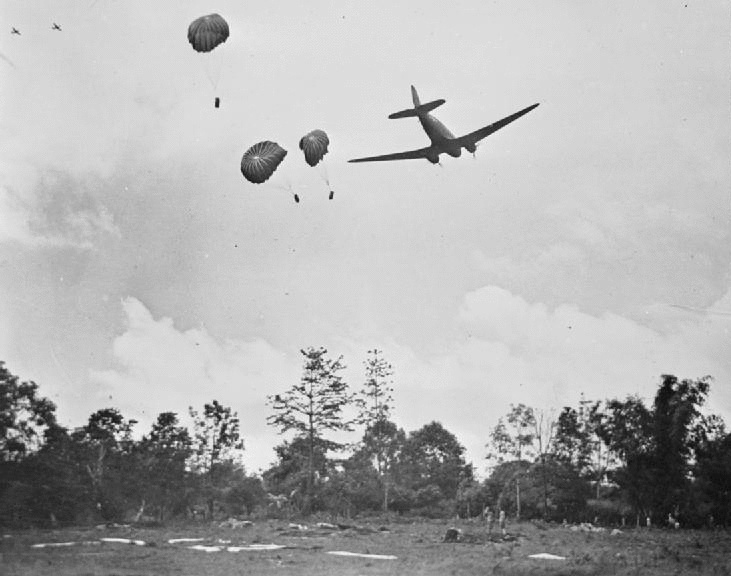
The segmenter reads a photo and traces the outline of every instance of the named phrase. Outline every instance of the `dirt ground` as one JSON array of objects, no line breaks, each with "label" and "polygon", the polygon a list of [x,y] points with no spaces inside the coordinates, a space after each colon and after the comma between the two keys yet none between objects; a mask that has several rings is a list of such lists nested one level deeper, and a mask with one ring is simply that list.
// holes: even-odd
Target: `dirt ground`
[{"label": "dirt ground", "polygon": [[[265,575],[332,576],[397,574],[401,575],[490,574],[513,575],[612,575],[731,574],[731,533],[687,530],[629,530],[612,535],[610,531],[588,532],[557,526],[543,526],[527,523],[509,526],[509,537],[505,540],[479,523],[430,521],[382,523],[376,520],[351,522],[339,527],[318,527],[314,521],[291,527],[288,521],[257,521],[253,525],[236,527],[213,524],[191,524],[152,528],[116,526],[55,530],[6,531],[0,540],[0,574],[7,576],[204,576]],[[462,531],[458,542],[443,542],[446,531],[453,526]],[[563,556],[565,560],[528,558],[537,552]],[[371,555],[366,557],[333,555],[332,550]],[[40,548],[37,544],[64,544]],[[186,541],[169,542],[180,538],[197,539]]]}]

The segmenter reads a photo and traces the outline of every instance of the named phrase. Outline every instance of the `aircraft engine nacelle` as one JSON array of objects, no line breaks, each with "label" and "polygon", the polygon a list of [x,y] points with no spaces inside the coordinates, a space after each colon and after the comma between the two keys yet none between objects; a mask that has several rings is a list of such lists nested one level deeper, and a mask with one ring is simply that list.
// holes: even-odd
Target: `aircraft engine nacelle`
[{"label": "aircraft engine nacelle", "polygon": [[462,151],[461,148],[458,148],[450,150],[449,149],[448,154],[451,156],[456,158],[461,156]]},{"label": "aircraft engine nacelle", "polygon": [[429,162],[433,164],[435,164],[439,163],[439,155],[437,154],[433,155],[427,155],[426,157]]},{"label": "aircraft engine nacelle", "polygon": [[464,146],[467,151],[473,154],[476,152],[477,146],[474,144],[467,144]]}]

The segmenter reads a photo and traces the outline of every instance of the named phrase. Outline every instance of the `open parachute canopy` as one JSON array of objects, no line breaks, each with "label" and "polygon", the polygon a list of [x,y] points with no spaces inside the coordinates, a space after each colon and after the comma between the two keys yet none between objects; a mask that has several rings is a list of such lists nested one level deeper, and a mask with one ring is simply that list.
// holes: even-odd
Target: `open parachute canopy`
[{"label": "open parachute canopy", "polygon": [[299,143],[299,147],[304,153],[306,162],[313,167],[319,163],[328,151],[329,139],[326,133],[322,130],[316,129],[303,136]]},{"label": "open parachute canopy", "polygon": [[222,43],[226,41],[229,36],[229,26],[225,19],[216,13],[200,17],[190,24],[188,30],[188,39],[193,48],[198,52],[209,52]]},{"label": "open parachute canopy", "polygon": [[268,141],[262,141],[249,148],[244,154],[241,161],[241,171],[244,177],[250,182],[257,184],[265,182],[275,171],[287,154],[287,151],[274,142]]}]

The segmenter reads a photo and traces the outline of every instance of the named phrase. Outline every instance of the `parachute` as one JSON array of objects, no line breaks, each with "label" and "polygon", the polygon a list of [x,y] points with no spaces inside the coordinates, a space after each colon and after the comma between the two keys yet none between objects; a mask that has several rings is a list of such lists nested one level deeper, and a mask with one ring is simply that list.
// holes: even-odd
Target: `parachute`
[{"label": "parachute", "polygon": [[[188,40],[195,51],[201,53],[210,53],[218,46],[226,41],[229,36],[229,26],[225,19],[216,13],[200,17],[190,24],[188,30]],[[221,66],[218,55],[206,55],[204,65],[206,74],[213,88],[217,89]],[[217,96],[214,101],[215,108],[219,108],[221,99]]]},{"label": "parachute", "polygon": [[[320,163],[328,152],[329,138],[323,130],[319,129],[315,129],[301,138],[299,142],[299,148],[303,151],[306,161],[309,166],[314,167]],[[327,169],[323,165],[321,177],[330,188],[330,183],[327,174]],[[329,199],[333,199],[334,191],[330,189]]]},{"label": "parachute", "polygon": [[243,175],[248,181],[259,185],[269,179],[286,156],[287,151],[274,142],[268,141],[262,141],[250,147],[244,154],[241,161],[241,171]]},{"label": "parachute", "polygon": [[225,19],[218,14],[213,14],[199,17],[190,24],[188,30],[188,39],[193,48],[198,52],[209,52],[222,43],[226,41],[229,36],[229,26]]},{"label": "parachute", "polygon": [[310,132],[301,138],[299,143],[299,147],[304,153],[306,162],[312,167],[316,166],[323,158],[328,151],[329,139],[326,133],[319,128]]}]

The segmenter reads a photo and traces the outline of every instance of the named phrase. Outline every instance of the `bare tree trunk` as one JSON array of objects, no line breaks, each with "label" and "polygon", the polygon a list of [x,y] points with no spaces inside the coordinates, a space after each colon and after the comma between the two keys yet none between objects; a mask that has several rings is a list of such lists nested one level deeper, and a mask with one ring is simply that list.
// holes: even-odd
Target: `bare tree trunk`
[{"label": "bare tree trunk", "polygon": [[145,505],[145,500],[143,497],[141,504],[141,505],[133,520],[134,523],[138,523],[142,517],[144,513]]},{"label": "bare tree trunk", "polygon": [[546,464],[546,453],[549,451],[553,437],[554,424],[552,414],[541,409],[538,413],[538,417],[535,421],[535,435],[538,441],[539,453],[542,471],[543,495],[543,518],[547,519],[548,503],[548,486]]},{"label": "bare tree trunk", "polygon": [[547,512],[548,508],[548,494],[547,485],[548,487],[547,478],[547,474],[545,460],[545,456],[542,455],[542,467],[543,475],[542,473],[543,479],[543,489],[544,505],[543,512],[544,520],[546,520],[548,515]]},{"label": "bare tree trunk", "polygon": [[87,463],[86,470],[91,480],[92,486],[92,495],[97,512],[101,514],[102,487],[104,471],[104,462],[106,451],[104,444],[100,444],[99,447],[98,455],[93,467]]},{"label": "bare tree trunk", "polygon": [[311,428],[310,432],[309,449],[308,465],[307,486],[305,504],[305,513],[310,513],[310,505],[313,494],[314,480],[314,434]]}]

